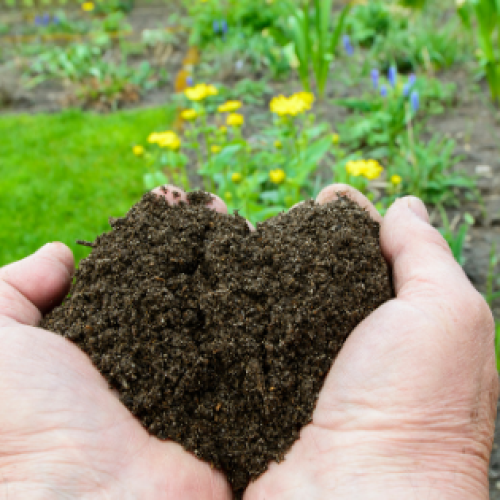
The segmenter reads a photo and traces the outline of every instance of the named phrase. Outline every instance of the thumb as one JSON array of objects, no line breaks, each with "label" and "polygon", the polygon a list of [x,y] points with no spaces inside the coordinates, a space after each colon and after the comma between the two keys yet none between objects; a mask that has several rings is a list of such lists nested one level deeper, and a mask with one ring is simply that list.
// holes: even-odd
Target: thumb
[{"label": "thumb", "polygon": [[456,262],[446,241],[438,231],[430,225],[427,211],[422,201],[415,197],[409,196],[398,200],[390,207],[382,223],[380,235],[381,247],[385,257],[392,267],[394,288],[398,299],[408,301],[413,305],[431,313],[435,313],[440,320],[451,315],[446,313],[468,310],[472,312],[474,306],[482,312],[484,300],[471,284],[461,266]]},{"label": "thumb", "polygon": [[71,251],[65,244],[55,242],[47,244],[32,255],[24,259],[6,266],[0,269],[0,327],[8,324],[13,321],[30,325],[38,325],[43,313],[47,312],[59,303],[63,299],[69,288],[74,270],[74,259]]}]

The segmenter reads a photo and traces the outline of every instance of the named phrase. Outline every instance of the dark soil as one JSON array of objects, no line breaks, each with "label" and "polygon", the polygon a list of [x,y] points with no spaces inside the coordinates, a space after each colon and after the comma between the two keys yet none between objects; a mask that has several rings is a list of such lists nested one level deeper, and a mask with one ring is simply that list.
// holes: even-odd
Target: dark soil
[{"label": "dark soil", "polygon": [[120,395],[120,399],[153,435],[181,443],[188,450],[226,473],[237,495],[267,468],[269,461],[280,461],[296,439],[302,426],[310,422],[316,399],[333,360],[353,328],[379,306],[393,296],[390,274],[379,247],[379,224],[373,221],[365,210],[346,198],[321,206],[310,201],[300,207],[262,223],[252,233],[243,217],[216,213],[204,206],[211,196],[200,192],[188,195],[189,203],[170,206],[165,198],[149,193],[122,218],[111,220],[113,230],[96,238],[91,255],[81,263],[67,301],[44,319],[41,326],[58,333],[77,343]]}]

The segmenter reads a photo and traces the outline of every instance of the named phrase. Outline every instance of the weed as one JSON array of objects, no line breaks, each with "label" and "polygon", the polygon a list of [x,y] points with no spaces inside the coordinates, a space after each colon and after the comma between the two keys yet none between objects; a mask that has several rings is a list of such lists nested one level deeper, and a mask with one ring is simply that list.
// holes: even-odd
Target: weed
[{"label": "weed", "polygon": [[425,203],[458,206],[458,195],[460,191],[465,192],[465,197],[471,199],[480,198],[475,184],[475,180],[463,172],[454,171],[453,168],[461,159],[454,154],[455,142],[450,139],[445,139],[435,135],[428,141],[421,140],[418,134],[412,135],[410,128],[408,135],[400,137],[398,142],[400,150],[398,155],[393,158],[390,173],[396,174],[402,177],[401,189],[403,194],[409,194],[420,197]]},{"label": "weed", "polygon": [[500,104],[500,3],[496,0],[467,0],[463,2],[462,1],[458,11],[465,26],[472,32],[474,25],[471,18],[475,17],[477,24],[477,37],[480,50],[479,56],[483,68],[490,88],[492,101]]},{"label": "weed", "polygon": [[469,228],[474,224],[474,219],[469,213],[465,213],[463,217],[464,221],[460,226],[456,227],[461,217],[458,217],[450,223],[449,219],[442,205],[437,205],[442,219],[443,227],[438,229],[447,242],[451,250],[456,261],[462,266],[465,264],[465,258],[463,254],[463,249]]},{"label": "weed", "polygon": [[490,251],[488,267],[488,271],[486,285],[486,291],[484,295],[485,299],[490,307],[492,307],[494,301],[500,298],[500,275],[494,273],[498,264],[498,256],[496,251],[496,247],[495,243],[493,243]]},{"label": "weed", "polygon": [[[312,87],[312,83],[310,79],[310,69],[312,68],[319,98],[323,98],[328,77],[330,65],[335,53],[343,31],[346,18],[351,5],[344,7],[338,19],[334,23],[332,13],[332,0],[312,0],[313,9],[310,11],[307,1],[302,8],[297,8],[292,2],[285,2],[283,6],[288,17],[288,24],[289,36],[292,41],[297,61],[296,67],[302,84],[305,90],[310,91]],[[352,52],[346,38],[344,45],[348,53]]]}]

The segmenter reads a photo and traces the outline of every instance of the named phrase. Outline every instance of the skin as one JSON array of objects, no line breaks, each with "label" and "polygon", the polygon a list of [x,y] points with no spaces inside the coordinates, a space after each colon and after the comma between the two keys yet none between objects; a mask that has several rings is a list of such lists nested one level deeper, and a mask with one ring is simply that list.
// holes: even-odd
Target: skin
[{"label": "skin", "polygon": [[[491,312],[453,257],[444,239],[430,226],[424,205],[417,198],[407,197],[396,201],[383,220],[368,200],[348,186],[336,185],[324,189],[317,198],[321,204],[333,200],[341,191],[365,207],[381,225],[381,249],[392,270],[397,298],[381,306],[355,329],[344,346],[325,381],[311,424],[305,427],[283,463],[271,463],[268,471],[248,487],[243,500],[442,499],[488,499],[488,462],[492,444],[498,387],[494,350],[494,327]],[[121,404],[81,350],[63,338],[35,327],[43,315],[59,303],[67,293],[74,270],[73,256],[65,244],[50,243],[26,259],[0,269],[0,499],[50,500],[69,499],[226,500],[232,497],[224,476],[171,442],[162,442],[150,436]],[[210,205],[215,211],[228,212],[218,197]],[[174,202],[170,191],[166,196]]]}]

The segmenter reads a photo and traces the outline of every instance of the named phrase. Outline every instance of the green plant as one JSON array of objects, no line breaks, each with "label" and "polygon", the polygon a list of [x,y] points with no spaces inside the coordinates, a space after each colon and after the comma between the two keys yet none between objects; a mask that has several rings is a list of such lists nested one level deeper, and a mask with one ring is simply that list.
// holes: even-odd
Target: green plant
[{"label": "green plant", "polygon": [[[184,154],[196,159],[197,173],[202,176],[205,190],[216,193],[225,200],[229,211],[237,210],[254,224],[291,207],[303,198],[317,193],[320,187],[318,181],[312,180],[312,174],[332,147],[332,138],[327,124],[315,124],[315,116],[310,112],[314,98],[310,93],[300,92],[288,98],[282,96],[273,98],[270,105],[274,118],[272,125],[267,124],[256,136],[247,139],[244,134],[245,124],[244,114],[236,113],[244,104],[240,101],[230,100],[214,109],[213,104],[218,97],[218,91],[213,85],[200,84],[184,91],[192,107],[183,111],[181,115],[186,122],[183,136],[179,137],[172,131],[164,131],[163,136],[154,135],[149,137],[148,142],[158,142],[161,149],[175,149],[175,160],[171,155],[164,163],[155,168],[170,180],[176,176],[175,162]],[[179,177],[181,185],[186,185],[187,181]]]},{"label": "green plant", "polygon": [[490,251],[488,267],[488,272],[486,284],[486,291],[484,295],[486,301],[491,308],[494,301],[500,298],[500,275],[496,275],[495,271],[498,264],[498,256],[496,251],[496,247],[495,243],[493,243]]},{"label": "green plant", "polygon": [[334,24],[332,14],[332,0],[313,0],[311,10],[307,1],[301,8],[290,2],[283,3],[288,20],[289,35],[294,45],[294,49],[298,62],[297,70],[302,84],[305,90],[310,91],[312,87],[310,72],[312,67],[319,99],[323,98],[328,77],[330,65],[334,55],[344,28],[345,21],[351,7],[349,3],[345,6]]},{"label": "green plant", "polygon": [[166,73],[164,69],[155,70],[147,61],[143,61],[138,67],[129,66],[125,60],[119,63],[104,60],[106,46],[94,44],[73,44],[66,47],[54,46],[39,55],[32,63],[24,79],[25,84],[28,88],[33,87],[46,80],[56,78],[70,83],[74,94],[79,101],[86,105],[96,102],[101,102],[105,101],[105,105],[113,108],[121,101],[131,101],[138,100],[140,93],[160,85],[166,81]]},{"label": "green plant", "polygon": [[458,217],[451,223],[442,205],[437,205],[442,219],[443,227],[439,228],[439,231],[448,243],[455,259],[462,267],[465,262],[465,258],[463,254],[463,249],[469,228],[474,224],[474,219],[469,213],[465,213],[463,217],[464,221],[457,229],[456,225],[459,221]]},{"label": "green plant", "polygon": [[[34,23],[38,33],[77,34],[85,34],[92,30],[92,22],[86,19],[76,18],[67,15],[67,13],[63,10],[57,10],[52,18],[52,22],[47,23],[46,25],[38,26]],[[25,26],[31,31],[34,26]],[[57,22],[54,21],[55,18]]]},{"label": "green plant", "polygon": [[7,35],[10,31],[11,28],[10,27],[8,24],[3,24],[5,23],[0,22],[0,36],[5,35]]},{"label": "green plant", "polygon": [[489,86],[493,103],[500,104],[500,2],[497,0],[464,0],[458,8],[458,12],[465,26],[472,32],[473,28],[472,17],[475,17],[477,22],[477,38],[481,53],[481,62],[484,69]]},{"label": "green plant", "polygon": [[401,192],[405,194],[409,194],[419,197],[425,202],[431,204],[438,204],[454,206],[458,205],[458,191],[465,191],[465,197],[470,199],[479,197],[474,179],[470,177],[464,172],[456,171],[452,169],[461,159],[454,154],[455,144],[453,140],[440,138],[436,134],[428,141],[421,140],[418,134],[412,134],[411,128],[407,136],[401,136],[398,141],[399,154],[395,155],[388,174],[396,174],[402,177]]},{"label": "green plant", "polygon": [[396,15],[390,12],[389,7],[386,3],[379,1],[371,1],[364,4],[354,6],[346,21],[346,30],[350,35],[354,41],[363,47],[371,47],[377,40],[385,38],[392,32],[406,30],[408,26],[408,19],[403,16]]},{"label": "green plant", "polygon": [[268,75],[274,79],[281,79],[290,73],[290,66],[286,51],[267,31],[255,33],[249,28],[245,27],[238,30],[232,30],[223,38],[214,39],[206,48],[203,63],[200,68],[199,73],[206,78],[211,78],[215,75],[230,73],[245,75],[250,73],[260,75]]},{"label": "green plant", "polygon": [[103,13],[108,14],[118,12],[129,13],[133,9],[134,5],[134,0],[102,0],[96,2],[96,13]]},{"label": "green plant", "polygon": [[399,70],[405,73],[423,68],[430,72],[438,69],[450,67],[456,62],[462,59],[466,51],[466,47],[461,43],[460,30],[454,18],[442,22],[437,27],[437,22],[427,15],[416,19],[404,30],[391,30],[386,37],[377,39],[372,49],[374,58],[378,60],[381,68],[388,68],[391,64],[395,63]]},{"label": "green plant", "polygon": [[94,20],[94,27],[95,31],[101,31],[107,33],[113,33],[122,31],[131,31],[131,26],[126,20],[125,14],[121,11],[113,11],[108,13],[102,18]]},{"label": "green plant", "polygon": [[268,2],[264,0],[212,0],[205,2],[184,0],[184,5],[189,14],[188,27],[190,31],[189,44],[203,48],[217,39],[224,39],[232,32],[237,33],[241,32],[250,37],[267,29],[279,30],[280,14],[279,2]]},{"label": "green plant", "polygon": [[245,78],[240,80],[234,85],[230,87],[223,85],[218,85],[218,95],[214,97],[213,101],[207,104],[207,111],[210,113],[214,113],[217,106],[228,100],[240,100],[245,104],[255,104],[257,105],[262,103],[264,96],[269,95],[273,90],[265,80],[254,80],[247,78]]},{"label": "green plant", "polygon": [[412,9],[422,9],[426,7],[429,2],[429,0],[399,0],[399,4],[403,6],[404,7]]},{"label": "green plant", "polygon": [[369,151],[370,155],[378,159],[382,158],[388,155],[390,149],[394,144],[398,136],[406,131],[408,122],[414,119],[419,107],[427,106],[425,100],[419,97],[418,108],[413,109],[410,105],[410,92],[416,92],[420,97],[420,90],[426,86],[421,78],[404,79],[407,83],[397,82],[397,75],[392,70],[391,82],[380,76],[378,70],[374,69],[372,73],[372,83],[375,88],[359,98],[335,99],[334,103],[344,107],[353,112],[352,116],[338,126],[343,145],[349,150],[358,150],[362,148]]},{"label": "green plant", "polygon": [[[135,146],[134,151],[137,156],[144,156],[149,172],[144,175],[143,179],[145,188],[150,190],[159,185],[169,183],[181,186],[184,190],[188,191],[190,187],[186,169],[186,165],[188,161],[187,156],[180,152],[181,140],[175,132],[168,130],[169,131],[155,132],[151,133],[148,137],[148,141],[151,145],[146,152],[142,146]],[[167,170],[170,178],[165,173]]]}]

